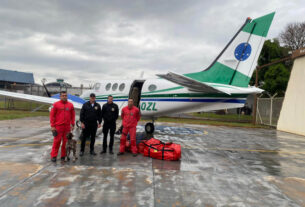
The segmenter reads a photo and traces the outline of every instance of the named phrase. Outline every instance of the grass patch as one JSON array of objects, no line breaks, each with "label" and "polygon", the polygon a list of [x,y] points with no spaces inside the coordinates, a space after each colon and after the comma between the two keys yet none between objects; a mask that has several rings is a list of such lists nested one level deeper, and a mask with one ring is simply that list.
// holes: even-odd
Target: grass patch
[{"label": "grass patch", "polygon": [[192,124],[206,125],[221,126],[236,127],[255,128],[270,128],[270,127],[262,125],[254,125],[251,123],[232,122],[223,121],[207,120],[192,119],[184,118],[177,118],[165,117],[161,117],[157,119],[157,122],[168,122],[173,123]]},{"label": "grass patch", "polygon": [[0,110],[0,120],[6,120],[22,118],[29,117],[45,116],[49,116],[49,112],[34,112],[26,111],[8,110]]},{"label": "grass patch", "polygon": [[[15,109],[27,111],[25,110],[33,110],[39,107],[39,111],[48,111],[50,105],[37,103],[33,102],[17,100],[14,100],[13,103],[12,110]],[[8,102],[0,101],[0,109],[7,109],[8,107]]]},{"label": "grass patch", "polygon": [[[226,121],[210,120],[195,119],[185,118],[177,118],[165,117],[161,117],[157,119],[157,122],[166,122],[173,123],[190,124],[207,125],[220,126],[235,127],[256,128],[270,128],[270,127],[262,125],[252,125],[252,123],[248,123],[236,122],[232,121],[230,122]],[[0,110],[0,120],[6,120],[22,118],[29,117],[45,116],[49,116],[49,112],[33,112],[29,111],[11,110]],[[149,122],[152,120],[147,120],[141,119],[142,122]]]},{"label": "grass patch", "polygon": [[212,119],[219,120],[240,121],[247,121],[251,122],[252,118],[252,116],[251,115],[247,115],[229,114],[221,115],[213,113],[191,113],[191,115],[196,117],[201,118]]}]

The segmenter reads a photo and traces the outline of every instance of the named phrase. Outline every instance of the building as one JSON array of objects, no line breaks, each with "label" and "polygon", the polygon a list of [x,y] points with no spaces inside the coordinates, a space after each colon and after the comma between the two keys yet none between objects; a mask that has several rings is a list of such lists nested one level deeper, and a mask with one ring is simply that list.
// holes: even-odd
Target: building
[{"label": "building", "polygon": [[64,82],[64,79],[57,79],[56,82],[47,83],[45,84],[47,87],[51,87],[66,88],[71,88],[72,86],[71,84]]},{"label": "building", "polygon": [[4,89],[6,88],[10,88],[12,84],[13,85],[15,84],[22,85],[33,85],[34,83],[34,78],[33,73],[20,72],[16,71],[7,70],[3,69],[0,69],[0,88]]}]

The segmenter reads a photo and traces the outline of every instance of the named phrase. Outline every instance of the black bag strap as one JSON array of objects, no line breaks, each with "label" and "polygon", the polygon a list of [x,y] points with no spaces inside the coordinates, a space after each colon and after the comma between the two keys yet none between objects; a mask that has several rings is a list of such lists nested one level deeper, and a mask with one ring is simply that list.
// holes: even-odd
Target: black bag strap
[{"label": "black bag strap", "polygon": [[144,142],[146,141],[142,141],[143,144],[149,148],[148,153],[148,157],[150,157],[150,150],[153,149],[158,151],[160,150],[153,146],[162,145],[163,145],[162,150],[161,148],[162,154],[162,160],[164,160],[164,153],[165,151],[174,152],[174,149],[165,149],[165,146],[168,145],[172,144],[172,142],[166,143],[165,143],[161,141],[159,142],[161,143],[155,144],[151,144],[149,145]]}]

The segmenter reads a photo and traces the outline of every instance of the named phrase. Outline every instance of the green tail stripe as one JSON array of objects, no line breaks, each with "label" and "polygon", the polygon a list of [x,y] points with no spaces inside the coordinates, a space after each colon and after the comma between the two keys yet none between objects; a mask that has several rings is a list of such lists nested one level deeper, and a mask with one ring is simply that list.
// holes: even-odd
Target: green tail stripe
[{"label": "green tail stripe", "polygon": [[[224,84],[230,84],[231,79],[235,71],[231,68],[218,62],[217,62],[208,70],[194,73],[184,74],[186,76],[201,82],[206,82]],[[232,83],[232,85],[242,87],[247,87],[250,80],[250,77],[247,76],[237,71],[236,72],[235,77]]]},{"label": "green tail stripe", "polygon": [[[274,16],[275,14],[275,12],[274,12],[272,13],[271,13],[253,20],[252,21],[252,22],[247,24],[243,29],[242,31],[246,32],[251,33],[251,32],[253,28],[254,27],[254,29],[252,33],[253,34],[261,36],[266,37],[268,33],[270,27]],[[255,25],[255,28],[254,26]]]}]

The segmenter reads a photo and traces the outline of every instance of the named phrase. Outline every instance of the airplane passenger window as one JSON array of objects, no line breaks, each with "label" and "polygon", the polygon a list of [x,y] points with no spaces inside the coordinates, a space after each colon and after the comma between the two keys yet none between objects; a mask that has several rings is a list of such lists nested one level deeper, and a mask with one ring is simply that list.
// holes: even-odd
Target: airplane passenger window
[{"label": "airplane passenger window", "polygon": [[111,83],[108,83],[105,88],[107,92],[108,91],[109,91],[111,87]]},{"label": "airplane passenger window", "polygon": [[116,84],[113,84],[112,89],[114,92],[118,87],[118,83],[114,83]]},{"label": "airplane passenger window", "polygon": [[151,84],[148,88],[149,91],[155,91],[157,88],[158,87],[154,84]]},{"label": "airplane passenger window", "polygon": [[96,83],[94,87],[95,90],[99,90],[101,85],[100,83]]},{"label": "airplane passenger window", "polygon": [[121,83],[123,84],[120,84],[119,89],[121,91],[123,91],[125,87],[125,83]]}]

